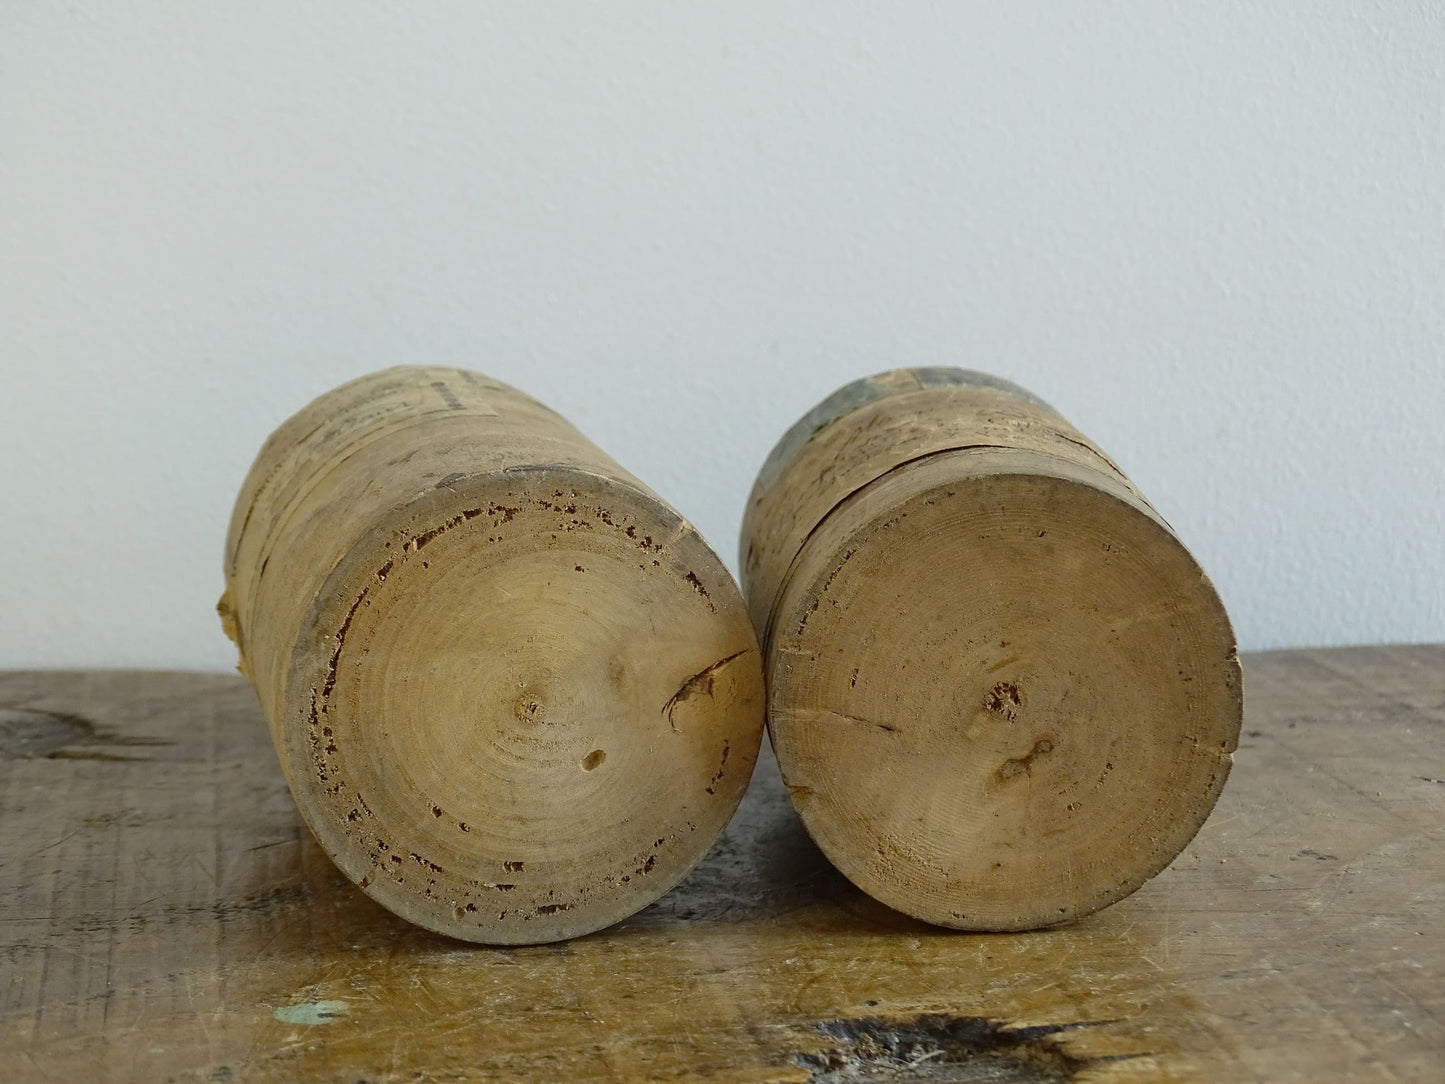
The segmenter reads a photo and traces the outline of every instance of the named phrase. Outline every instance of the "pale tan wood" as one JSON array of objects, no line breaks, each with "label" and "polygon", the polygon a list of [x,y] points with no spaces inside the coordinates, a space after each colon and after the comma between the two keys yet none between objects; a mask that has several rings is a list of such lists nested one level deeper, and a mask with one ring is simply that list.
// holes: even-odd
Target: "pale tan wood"
[{"label": "pale tan wood", "polygon": [[[768,760],[720,843],[684,883],[652,907],[597,935],[546,947],[480,949],[405,924],[358,892],[331,864],[298,819],[250,689],[236,677],[152,673],[0,673],[0,1078],[9,1081],[512,1081],[669,1080],[743,1082],[859,1079],[1153,1081],[1440,1081],[1445,1070],[1445,647],[1397,647],[1246,655],[1249,706],[1238,765],[1214,815],[1173,866],[1125,901],[1071,925],[1037,933],[975,935],[924,925],[885,908],[851,886],[808,841]],[[890,1050],[905,1050],[916,1069],[903,1074]]]},{"label": "pale tan wood", "polygon": [[937,924],[977,930],[1028,930],[1072,920],[1121,899],[1170,863],[1207,818],[1227,778],[1242,716],[1239,667],[1231,625],[1207,577],[1166,524],[1112,461],[1035,396],[995,378],[954,370],[899,370],[845,387],[787,433],[759,476],[743,528],[744,589],[765,645],[771,740],[795,804],[817,844],[853,882],[889,906]]},{"label": "pale tan wood", "polygon": [[762,726],[762,666],[747,611],[727,570],[687,521],[553,412],[510,387],[466,370],[404,367],[370,375],[318,398],[281,426],[264,447],[242,487],[228,536],[222,622],[241,648],[241,670],[253,680],[301,815],[340,870],[386,907],[431,930],[488,943],[539,943],[584,934],[617,921],[661,896],[701,858],[738,804],[755,762]]}]

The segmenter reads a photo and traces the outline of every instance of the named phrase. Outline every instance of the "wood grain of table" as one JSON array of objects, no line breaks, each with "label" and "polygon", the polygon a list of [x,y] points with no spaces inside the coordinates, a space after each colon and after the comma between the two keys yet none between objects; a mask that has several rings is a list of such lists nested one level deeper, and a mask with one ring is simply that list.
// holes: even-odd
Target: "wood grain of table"
[{"label": "wood grain of table", "polygon": [[499,950],[453,942],[405,924],[354,890],[300,826],[251,691],[238,677],[158,672],[6,672],[0,684],[0,1081],[339,1081],[582,1080],[830,1081],[1445,1080],[1445,646],[1273,652],[1246,656],[1246,722],[1232,777],[1211,820],[1170,869],[1120,904],[1069,927],[1026,934],[972,935],[931,928],[873,903],[832,870],[804,834],[766,755],[739,814],[701,867],[662,901],[615,927],[571,943]]}]

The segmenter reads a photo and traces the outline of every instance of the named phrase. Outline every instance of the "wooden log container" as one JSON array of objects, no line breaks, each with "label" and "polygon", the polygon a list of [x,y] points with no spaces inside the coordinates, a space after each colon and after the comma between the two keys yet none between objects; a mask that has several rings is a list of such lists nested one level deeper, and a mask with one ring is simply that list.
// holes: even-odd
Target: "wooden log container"
[{"label": "wooden log container", "polygon": [[765,650],[770,735],[794,804],[820,849],[860,888],[900,911],[940,925],[979,930],[1017,930],[1055,925],[1089,913],[1130,893],[1173,861],[1206,819],[1228,775],[1242,717],[1241,671],[1229,619],[1206,576],[1169,527],[1113,462],[1045,403],[1009,382],[952,368],[887,372],[849,385],[820,404],[783,437],[757,478],[742,530],[742,583]]},{"label": "wooden log container", "polygon": [[740,801],[756,758],[764,716],[761,661],[751,623],[732,577],[690,524],[550,409],[498,381],[456,369],[396,368],[368,376],[323,395],[285,423],[265,444],[238,497],[226,545],[227,587],[219,608],[270,725],[283,770],[305,822],[341,870],[373,898],[410,921],[453,937],[498,944],[555,941],[614,924],[667,892],[705,854]]}]

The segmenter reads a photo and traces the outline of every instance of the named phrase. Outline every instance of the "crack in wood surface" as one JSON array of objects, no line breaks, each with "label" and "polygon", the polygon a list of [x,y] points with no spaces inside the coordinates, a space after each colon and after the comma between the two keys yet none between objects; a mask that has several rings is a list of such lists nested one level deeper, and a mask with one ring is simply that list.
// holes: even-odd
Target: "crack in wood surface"
[{"label": "crack in wood surface", "polygon": [[698,695],[713,696],[715,674],[727,665],[750,652],[745,648],[717,661],[687,678],[663,706],[662,710],[674,732],[679,731],[673,714],[679,705]]}]

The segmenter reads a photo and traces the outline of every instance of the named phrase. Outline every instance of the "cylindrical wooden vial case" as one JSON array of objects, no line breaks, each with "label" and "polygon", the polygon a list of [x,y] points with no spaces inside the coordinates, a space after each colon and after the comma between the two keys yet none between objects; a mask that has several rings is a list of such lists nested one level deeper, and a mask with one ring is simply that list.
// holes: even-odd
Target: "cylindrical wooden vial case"
[{"label": "cylindrical wooden vial case", "polygon": [[752,623],[731,575],[689,522],[548,408],[495,380],[457,369],[403,367],[375,373],[328,393],[291,418],[266,442],[239,495],[228,537],[222,617],[268,719],[284,773],[305,821],[342,871],[384,906],[417,924],[458,938],[498,944],[556,941],[606,927],[660,897],[692,868],[718,836],[740,800],[755,762],[763,723],[762,667]]},{"label": "cylindrical wooden vial case", "polygon": [[817,844],[844,874],[879,901],[924,920],[965,930],[1020,930],[1065,922],[1119,900],[1166,867],[1202,826],[1226,780],[1242,720],[1241,673],[1229,619],[1209,580],[1172,531],[1115,464],[1044,402],[1006,381],[953,368],[887,372],[847,386],[820,404],[784,436],[764,466],[751,496],[742,532],[742,583],[765,649],[771,740],[795,806]]}]

